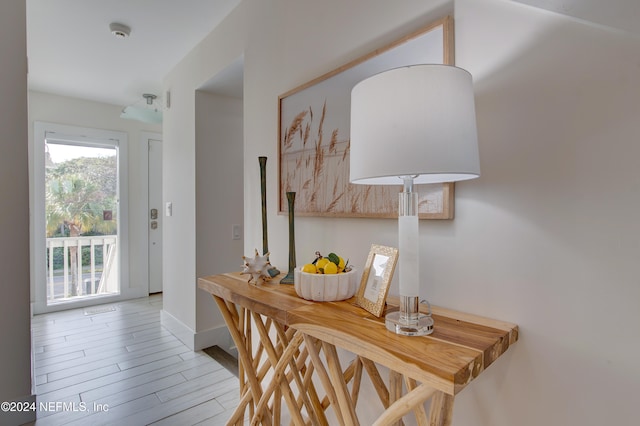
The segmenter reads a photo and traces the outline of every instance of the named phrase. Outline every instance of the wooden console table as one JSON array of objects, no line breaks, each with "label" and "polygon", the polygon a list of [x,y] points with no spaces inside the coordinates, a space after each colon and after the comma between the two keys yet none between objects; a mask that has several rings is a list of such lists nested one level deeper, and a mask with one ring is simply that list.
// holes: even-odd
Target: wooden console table
[{"label": "wooden console table", "polygon": [[[518,338],[518,326],[508,323],[435,307],[432,309],[435,326],[432,335],[421,337],[399,336],[386,330],[383,317],[377,318],[355,304],[355,299],[338,302],[317,303],[298,298],[292,285],[268,284],[257,286],[247,283],[247,275],[230,273],[200,278],[198,284],[200,288],[212,294],[221,311],[238,350],[240,379],[240,403],[228,422],[231,426],[244,424],[244,417],[249,416],[250,424],[280,425],[283,400],[295,425],[326,425],[338,423],[342,425],[359,425],[356,409],[363,371],[368,374],[380,400],[380,411],[384,410],[375,425],[402,424],[402,416],[412,412],[420,425],[451,425],[454,396],[506,351]],[[346,367],[342,366],[336,348],[343,348],[356,356]],[[378,370],[378,364],[390,369],[388,381],[384,380]],[[397,299],[389,298],[387,310],[397,309]],[[427,415],[424,403],[430,399],[430,409]]]}]

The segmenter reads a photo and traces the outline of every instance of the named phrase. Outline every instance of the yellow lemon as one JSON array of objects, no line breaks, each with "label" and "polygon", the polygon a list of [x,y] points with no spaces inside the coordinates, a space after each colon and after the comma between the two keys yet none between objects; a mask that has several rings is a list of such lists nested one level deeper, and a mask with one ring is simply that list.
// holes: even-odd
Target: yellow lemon
[{"label": "yellow lemon", "polygon": [[330,262],[327,258],[322,258],[317,261],[315,266],[316,266],[317,270],[318,269],[324,268],[325,265]]},{"label": "yellow lemon", "polygon": [[338,271],[341,272],[344,270],[345,266],[345,262],[343,258],[341,257],[339,257],[339,264],[337,265],[338,267]]},{"label": "yellow lemon", "polygon": [[303,272],[315,274],[317,271],[316,266],[313,264],[306,264],[302,267],[301,271]]},{"label": "yellow lemon", "polygon": [[327,274],[336,274],[338,271],[338,267],[335,263],[331,262],[328,262],[324,267],[324,273]]}]

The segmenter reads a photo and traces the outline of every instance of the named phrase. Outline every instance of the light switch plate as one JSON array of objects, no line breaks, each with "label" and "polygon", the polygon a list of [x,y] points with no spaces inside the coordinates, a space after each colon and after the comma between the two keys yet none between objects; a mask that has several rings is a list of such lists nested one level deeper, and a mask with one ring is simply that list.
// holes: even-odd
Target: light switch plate
[{"label": "light switch plate", "polygon": [[240,240],[242,237],[242,230],[241,225],[237,224],[233,224],[235,225],[232,225],[232,239],[235,240]]}]

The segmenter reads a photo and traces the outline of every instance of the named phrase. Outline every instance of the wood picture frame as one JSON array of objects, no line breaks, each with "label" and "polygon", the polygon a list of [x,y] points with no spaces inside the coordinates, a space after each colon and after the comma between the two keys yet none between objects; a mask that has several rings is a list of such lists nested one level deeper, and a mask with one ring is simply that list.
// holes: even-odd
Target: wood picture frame
[{"label": "wood picture frame", "polygon": [[[428,63],[441,63],[453,65],[453,18],[445,17],[409,34],[404,37],[281,95],[278,100],[279,131],[278,154],[278,214],[287,214],[288,209],[286,192],[296,192],[295,215],[303,216],[396,218],[398,214],[398,195],[403,186],[373,185],[354,185],[349,182],[350,112],[350,96],[352,87],[362,80],[380,72],[401,66]],[[452,219],[454,214],[454,183],[419,185],[418,211],[420,219]]]},{"label": "wood picture frame", "polygon": [[389,247],[373,244],[364,267],[359,288],[356,294],[356,303],[363,308],[377,317],[380,317],[384,309],[385,304],[389,288],[395,269],[398,257],[398,248]]}]

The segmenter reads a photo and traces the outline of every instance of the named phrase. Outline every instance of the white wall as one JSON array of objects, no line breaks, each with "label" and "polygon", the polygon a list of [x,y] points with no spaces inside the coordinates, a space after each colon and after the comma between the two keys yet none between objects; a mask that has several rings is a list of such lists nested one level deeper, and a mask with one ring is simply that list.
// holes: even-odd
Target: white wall
[{"label": "white wall", "polygon": [[[247,21],[252,31],[247,42],[245,63],[245,252],[252,250],[261,240],[260,198],[254,194],[259,194],[259,170],[253,166],[257,153],[268,156],[271,166],[267,169],[269,221],[269,243],[271,263],[284,272],[288,267],[288,217],[277,215],[278,197],[277,170],[278,138],[278,96],[350,61],[399,39],[409,33],[451,12],[451,3],[447,1],[407,1],[390,3],[384,0],[368,1],[361,0],[346,2],[333,0],[324,2],[300,1],[249,2]],[[296,219],[296,259],[301,264],[313,259],[316,250],[326,253],[334,251],[344,254],[355,265],[363,265],[372,243],[397,246],[397,220],[336,219],[300,217]]]},{"label": "white wall", "polygon": [[[163,300],[162,323],[191,348],[198,344],[195,333],[205,330],[214,330],[224,325],[219,313],[215,311],[211,296],[197,290],[196,259],[196,244],[205,244],[204,240],[198,241],[200,233],[204,236],[215,234],[218,226],[228,230],[225,237],[231,236],[231,225],[225,217],[220,221],[212,215],[209,222],[196,218],[196,167],[201,168],[196,163],[196,122],[201,127],[208,120],[206,108],[199,109],[196,121],[196,92],[214,77],[243,55],[245,31],[245,6],[241,4],[165,78],[165,88],[171,92],[171,107],[164,113],[163,130],[163,199],[173,203],[173,216],[165,218],[163,238]],[[237,163],[226,163],[224,156],[210,158],[206,167],[233,167],[234,173],[228,180],[242,183],[242,159]],[[229,142],[212,135],[198,139],[198,150],[207,150],[206,143],[224,144]],[[213,201],[220,187],[228,182],[207,183]],[[235,223],[242,220],[242,204],[235,204],[233,212]],[[218,201],[230,206],[237,202],[222,195]],[[217,250],[228,248],[231,242],[227,237],[223,243],[217,246]],[[232,140],[241,146],[243,136],[239,135]],[[205,264],[201,264],[202,271],[209,270]],[[203,95],[201,101],[207,103],[207,97]],[[237,268],[242,264],[238,255]],[[219,272],[217,265],[211,272]],[[227,37],[231,33],[235,36]]]},{"label": "white wall", "polygon": [[[422,221],[420,235],[425,296],[433,303],[517,323],[521,328],[520,341],[455,399],[454,425],[504,426],[633,424],[640,387],[640,366],[634,359],[640,348],[636,327],[640,322],[638,270],[640,172],[636,166],[640,146],[638,54],[640,47],[638,38],[504,0],[456,0],[455,5],[456,61],[475,75],[482,178],[456,185],[456,218],[452,221]],[[277,162],[277,95],[391,41],[441,15],[446,2],[365,0],[349,1],[244,0],[236,14],[206,40],[166,83],[173,88],[189,82],[191,91],[198,76],[231,61],[230,45],[244,44],[244,184],[245,254],[261,244],[258,155],[267,155],[272,166]],[[301,262],[316,250],[345,252],[354,264],[364,264],[370,243],[397,245],[395,220],[296,218],[297,260]],[[173,176],[185,176],[187,186],[193,184],[194,120],[192,100],[171,119],[174,151],[188,150],[189,160],[169,161]],[[268,166],[269,242],[272,263],[284,270],[288,265],[287,218],[276,214],[277,168]],[[193,268],[171,269],[174,290],[165,304],[185,314],[193,310],[193,303],[175,292],[194,283]],[[170,231],[174,255],[194,259],[195,228],[175,223]],[[189,213],[196,207],[192,193],[180,198]],[[228,270],[238,270],[238,263],[231,263]],[[177,198],[180,188],[170,189]]]},{"label": "white wall", "polygon": [[[232,239],[232,228],[234,224],[243,225],[243,108],[242,99],[219,96],[202,91],[197,91],[196,97],[196,277],[229,272],[229,264],[240,265],[243,252],[243,241]],[[199,289],[196,293],[196,340],[194,347],[199,349],[216,344],[226,350],[230,350],[232,345],[222,317],[211,295]]]},{"label": "white wall", "polygon": [[[161,125],[144,123],[120,118],[122,107],[44,93],[29,91],[29,137],[31,142],[33,137],[33,123],[37,121],[113,131],[125,132],[128,136],[128,173],[129,185],[128,189],[129,239],[129,285],[132,293],[145,295],[147,290],[147,239],[147,231],[146,192],[146,172],[147,150],[146,141],[142,141],[141,136],[143,132],[161,133]],[[31,287],[32,301],[35,294],[34,268],[38,266],[32,262],[32,280]]]},{"label": "white wall", "polygon": [[456,2],[456,62],[475,76],[482,176],[478,181],[458,186],[459,215],[453,227],[437,226],[431,252],[443,250],[431,275],[435,285],[433,297],[438,303],[516,322],[521,326],[521,342],[457,399],[456,423],[492,425],[570,425],[637,424],[637,396],[640,392],[640,366],[635,358],[639,351],[640,295],[638,260],[640,233],[640,170],[637,166],[639,156],[640,75],[638,65],[640,38],[516,4],[494,0],[460,0]]},{"label": "white wall", "polygon": [[[29,219],[27,105],[26,21],[25,2],[3,2],[0,6],[0,56],[2,63],[2,73],[0,77],[0,170],[0,195],[5,202],[0,210],[0,228],[3,236],[0,251],[1,286],[3,294],[0,298],[0,337],[3,349],[0,353],[0,401],[36,401],[31,394],[31,359],[29,289]],[[35,419],[35,412],[21,413],[8,413],[3,410],[0,414],[0,425],[15,425]]]}]

